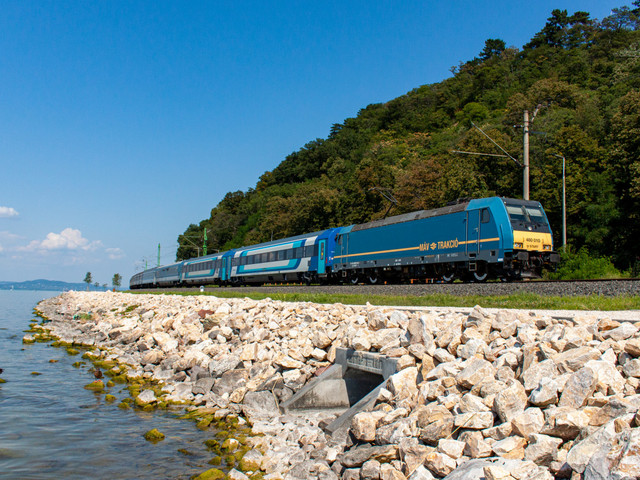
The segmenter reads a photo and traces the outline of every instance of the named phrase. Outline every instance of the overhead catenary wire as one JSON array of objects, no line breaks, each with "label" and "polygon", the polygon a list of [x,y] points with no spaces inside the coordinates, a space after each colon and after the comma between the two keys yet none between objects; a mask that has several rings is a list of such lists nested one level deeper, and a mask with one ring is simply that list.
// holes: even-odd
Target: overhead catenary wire
[{"label": "overhead catenary wire", "polygon": [[506,155],[500,154],[480,153],[476,152],[471,152],[455,150],[451,150],[451,153],[467,154],[472,155],[490,156],[497,157],[510,158]]},{"label": "overhead catenary wire", "polygon": [[503,152],[504,152],[505,156],[509,158],[515,162],[515,163],[521,167],[525,166],[519,161],[512,156],[501,146],[488,135],[473,122],[471,122],[472,126],[476,128],[479,131],[495,145]]}]

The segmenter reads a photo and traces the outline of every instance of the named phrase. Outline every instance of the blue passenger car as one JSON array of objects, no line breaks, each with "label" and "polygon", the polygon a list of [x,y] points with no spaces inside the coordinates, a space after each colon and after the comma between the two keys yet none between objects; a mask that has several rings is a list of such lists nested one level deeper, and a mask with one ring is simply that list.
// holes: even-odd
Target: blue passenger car
[{"label": "blue passenger car", "polygon": [[308,283],[326,279],[333,256],[336,229],[327,230],[278,240],[236,249],[231,260],[229,280],[233,285],[272,282],[304,282]]},{"label": "blue passenger car", "polygon": [[157,268],[155,267],[135,274],[130,281],[130,289],[153,288],[157,287],[156,278],[156,274]]},{"label": "blue passenger car", "polygon": [[164,287],[175,286],[180,283],[181,276],[181,272],[183,264],[182,262],[172,264],[155,268],[155,282],[158,287]]},{"label": "blue passenger car", "polygon": [[184,261],[181,276],[181,283],[184,285],[220,284],[223,280],[223,265],[224,253],[217,253]]}]

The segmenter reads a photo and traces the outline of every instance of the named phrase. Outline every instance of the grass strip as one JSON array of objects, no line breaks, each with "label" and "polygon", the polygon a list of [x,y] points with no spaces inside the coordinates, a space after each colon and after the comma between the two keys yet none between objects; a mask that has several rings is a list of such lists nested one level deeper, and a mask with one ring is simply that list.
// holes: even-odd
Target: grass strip
[{"label": "grass strip", "polygon": [[356,305],[364,305],[368,303],[373,305],[392,306],[473,307],[477,305],[487,308],[529,309],[608,311],[640,309],[640,296],[618,296],[614,297],[597,295],[560,297],[556,296],[546,296],[530,293],[517,293],[509,295],[484,296],[480,295],[471,295],[459,296],[447,294],[431,294],[419,296],[398,296],[346,294],[306,293],[261,293],[242,288],[238,290],[234,289],[218,289],[214,292],[184,291],[179,290],[158,292],[163,294],[192,295],[208,295],[223,298],[250,298],[256,300],[269,299],[290,302],[309,302],[325,304],[338,303]]}]

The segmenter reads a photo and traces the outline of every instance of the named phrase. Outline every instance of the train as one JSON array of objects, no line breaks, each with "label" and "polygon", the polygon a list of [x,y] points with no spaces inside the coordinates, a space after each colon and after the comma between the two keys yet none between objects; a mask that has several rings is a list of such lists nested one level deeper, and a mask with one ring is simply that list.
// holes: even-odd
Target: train
[{"label": "train", "polygon": [[216,253],[142,271],[133,275],[130,281],[130,289],[211,285],[230,286],[253,285],[269,283],[315,283],[368,284],[433,281],[449,283],[455,281],[484,282],[490,279],[506,281],[540,277],[545,269],[553,270],[561,259],[554,249],[551,229],[542,205],[535,201],[498,197],[457,201],[441,208],[412,212],[354,225],[329,229]]}]

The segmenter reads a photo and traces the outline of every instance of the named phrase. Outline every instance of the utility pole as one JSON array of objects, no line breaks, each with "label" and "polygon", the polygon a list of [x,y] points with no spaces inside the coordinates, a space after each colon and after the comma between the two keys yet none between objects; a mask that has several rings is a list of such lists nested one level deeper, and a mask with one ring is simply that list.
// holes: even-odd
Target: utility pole
[{"label": "utility pole", "polygon": [[204,228],[204,232],[203,247],[203,255],[206,256],[207,254],[207,230],[208,229]]},{"label": "utility pole", "polygon": [[532,114],[531,119],[529,119],[529,110],[524,110],[523,135],[523,200],[529,200],[529,175],[530,167],[529,144],[530,127],[539,111],[543,106],[542,104],[538,104]]},{"label": "utility pole", "polygon": [[529,143],[529,114],[528,110],[524,110],[524,123],[523,127],[524,135],[523,145],[524,143],[523,160],[523,200],[529,200]]},{"label": "utility pole", "polygon": [[563,233],[562,236],[563,250],[566,250],[566,245],[567,241],[566,232],[567,229],[566,224],[566,187],[565,164],[565,157],[562,155],[554,154],[555,157],[562,159],[562,171],[563,187],[562,210]]},{"label": "utility pole", "polygon": [[157,265],[159,267],[160,267],[161,251],[161,245],[159,242],[158,247]]}]

